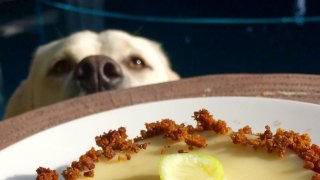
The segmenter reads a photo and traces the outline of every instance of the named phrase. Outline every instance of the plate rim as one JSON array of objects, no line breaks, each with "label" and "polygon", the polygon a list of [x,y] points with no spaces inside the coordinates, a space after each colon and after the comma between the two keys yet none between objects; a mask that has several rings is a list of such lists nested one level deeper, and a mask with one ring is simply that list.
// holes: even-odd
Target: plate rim
[{"label": "plate rim", "polygon": [[135,107],[144,106],[150,104],[165,103],[179,101],[187,100],[206,99],[234,99],[249,100],[268,101],[278,103],[286,103],[310,106],[313,106],[320,109],[320,104],[313,103],[307,102],[299,101],[288,99],[283,99],[266,97],[254,96],[211,96],[209,97],[188,97],[182,98],[168,99],[156,101],[140,103],[126,106],[117,107],[110,109],[87,115],[73,119],[70,120],[48,128],[40,131],[22,139],[0,150],[0,155],[2,151],[7,151],[7,149],[11,149],[11,147],[16,145],[16,144],[31,138],[51,129],[58,128],[63,125],[72,123],[76,121],[88,118],[95,116],[98,116],[102,114],[107,113],[111,111],[120,110],[128,108]]}]

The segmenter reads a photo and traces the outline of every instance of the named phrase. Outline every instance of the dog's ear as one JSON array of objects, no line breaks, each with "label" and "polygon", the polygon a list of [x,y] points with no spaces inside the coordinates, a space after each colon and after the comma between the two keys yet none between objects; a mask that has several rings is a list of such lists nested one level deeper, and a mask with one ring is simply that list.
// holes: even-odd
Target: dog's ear
[{"label": "dog's ear", "polygon": [[5,119],[22,113],[26,111],[31,110],[33,105],[32,104],[32,92],[30,84],[28,84],[28,80],[24,80],[20,85],[15,91],[9,100],[8,104],[7,104],[5,113],[4,117]]}]

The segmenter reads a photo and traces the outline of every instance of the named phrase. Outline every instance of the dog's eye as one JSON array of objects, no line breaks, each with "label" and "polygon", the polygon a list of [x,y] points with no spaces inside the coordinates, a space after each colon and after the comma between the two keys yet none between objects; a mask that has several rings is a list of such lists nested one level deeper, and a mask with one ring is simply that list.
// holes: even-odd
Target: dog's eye
[{"label": "dog's eye", "polygon": [[56,62],[51,70],[50,74],[59,75],[61,75],[69,72],[73,69],[73,65],[72,62],[66,59],[61,59],[63,60],[60,60]]},{"label": "dog's eye", "polygon": [[141,57],[137,56],[130,56],[128,59],[127,64],[129,68],[139,70],[144,68],[148,66],[146,65],[144,60]]}]

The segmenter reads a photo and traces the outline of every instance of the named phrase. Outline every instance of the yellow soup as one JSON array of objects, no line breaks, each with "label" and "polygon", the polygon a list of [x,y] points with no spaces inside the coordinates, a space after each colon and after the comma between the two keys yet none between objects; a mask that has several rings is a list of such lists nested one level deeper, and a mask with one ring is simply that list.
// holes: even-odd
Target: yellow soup
[{"label": "yellow soup", "polygon": [[188,151],[188,146],[183,142],[175,142],[165,139],[160,136],[151,138],[143,141],[150,143],[146,150],[142,150],[136,154],[132,154],[131,160],[118,161],[117,157],[112,160],[101,159],[100,161],[96,163],[96,167],[94,170],[94,178],[87,178],[83,177],[79,179],[99,179],[103,180],[107,179],[118,180],[148,180],[159,179],[158,168],[159,162],[164,151],[165,154],[174,153],[181,149],[191,152],[211,155],[219,159],[223,166],[225,174],[225,179],[230,180],[268,180],[273,179],[282,180],[294,180],[311,179],[315,172],[303,168],[304,162],[296,155],[289,151],[284,158],[279,158],[276,153],[267,153],[266,150],[255,150],[251,148],[233,144],[229,136],[225,135],[217,135],[213,132],[203,132],[202,135],[207,139],[208,147]]}]

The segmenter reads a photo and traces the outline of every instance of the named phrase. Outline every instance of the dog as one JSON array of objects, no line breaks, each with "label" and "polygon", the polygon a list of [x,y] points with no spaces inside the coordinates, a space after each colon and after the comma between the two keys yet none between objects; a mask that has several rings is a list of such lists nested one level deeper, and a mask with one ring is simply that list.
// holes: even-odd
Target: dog
[{"label": "dog", "polygon": [[117,30],[107,30],[100,33],[88,31],[83,31],[76,33],[64,38],[39,47],[36,51],[33,58],[28,76],[19,86],[10,98],[5,111],[5,118],[11,117],[33,109],[71,98],[97,92],[145,85],[175,80],[180,78],[178,74],[171,68],[168,58],[162,49],[160,43],[141,37],[135,36],[123,31]]}]

